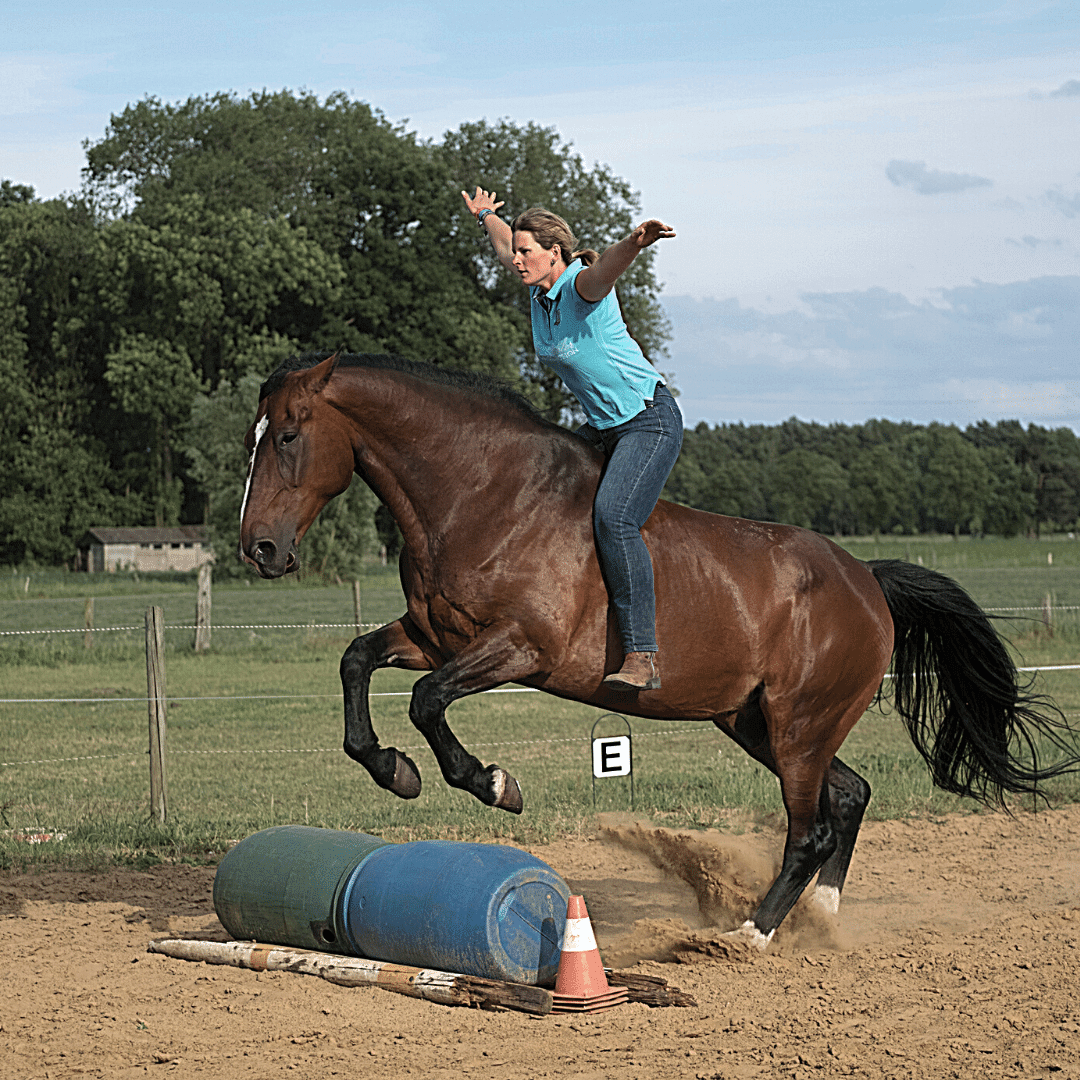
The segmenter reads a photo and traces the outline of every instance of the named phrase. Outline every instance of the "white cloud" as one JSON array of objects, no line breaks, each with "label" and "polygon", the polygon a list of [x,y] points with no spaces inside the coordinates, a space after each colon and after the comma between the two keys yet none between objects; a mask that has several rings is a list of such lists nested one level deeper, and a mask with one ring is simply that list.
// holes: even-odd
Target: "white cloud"
[{"label": "white cloud", "polygon": [[907,187],[921,194],[929,195],[956,192],[976,187],[992,186],[993,181],[979,176],[929,169],[924,161],[903,161],[894,159],[887,164],[886,173],[890,181],[896,186]]},{"label": "white cloud", "polygon": [[432,67],[446,60],[445,54],[421,48],[410,42],[389,38],[369,40],[361,44],[339,43],[320,47],[318,59],[321,64],[350,66],[356,68],[359,73],[394,70],[405,68]]},{"label": "white cloud", "polygon": [[1073,79],[1066,82],[1055,90],[1050,93],[1049,97],[1073,97],[1080,96],[1080,80]]},{"label": "white cloud", "polygon": [[1033,250],[1041,247],[1048,246],[1056,248],[1062,248],[1065,242],[1060,238],[1042,238],[1029,235],[1025,235],[1018,240],[1011,238],[1006,238],[1006,243],[1018,247],[1022,247]]},{"label": "white cloud", "polygon": [[1059,190],[1046,191],[1044,198],[1047,204],[1067,218],[1074,218],[1080,215],[1080,192],[1068,196]]},{"label": "white cloud", "polygon": [[936,384],[927,384],[927,389],[944,402],[950,402],[972,415],[992,420],[1022,417],[1025,422],[1053,426],[1068,425],[1067,417],[1076,417],[1080,412],[1080,380],[1066,381],[1025,380],[1019,381],[973,379],[969,380],[949,379]]},{"label": "white cloud", "polygon": [[939,292],[933,301],[913,301],[888,290],[803,295],[800,308],[770,313],[732,300],[695,300],[681,295],[663,300],[675,333],[669,360],[661,366],[674,375],[686,421],[777,423],[791,415],[823,422],[859,423],[876,416],[924,423],[935,420],[962,424],[1008,418],[1080,429],[1080,381],[1075,360],[1075,343],[1080,337],[1080,276],[1030,279],[1001,285],[980,282]]},{"label": "white cloud", "polygon": [[105,57],[74,54],[26,53],[0,54],[0,116],[11,117],[50,115],[80,105],[86,96],[76,87],[77,80],[90,73],[102,70],[106,65]]}]

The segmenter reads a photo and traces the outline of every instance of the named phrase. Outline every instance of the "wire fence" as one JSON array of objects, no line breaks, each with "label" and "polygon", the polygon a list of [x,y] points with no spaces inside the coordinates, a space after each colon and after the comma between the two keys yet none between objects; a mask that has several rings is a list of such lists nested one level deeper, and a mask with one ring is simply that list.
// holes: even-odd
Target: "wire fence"
[{"label": "wire fence", "polygon": [[[141,739],[141,746],[117,752],[45,755],[21,758],[14,754],[2,755],[12,760],[0,760],[0,770],[33,770],[37,768],[127,761],[135,766],[153,752],[145,748],[146,729],[133,725],[130,736],[124,736],[124,743]],[[341,746],[266,746],[201,749],[184,748],[182,744],[169,746],[168,757],[196,759],[235,757],[280,758],[344,753]],[[344,622],[324,621],[282,622],[227,622],[208,625],[211,631],[257,631],[279,633],[291,631],[325,631],[355,633],[378,628],[385,623],[355,621]],[[84,705],[151,706],[154,700],[149,690],[146,695],[98,696],[16,696],[0,698],[0,706],[62,707]],[[334,693],[187,694],[165,695],[161,699],[165,704],[342,700],[341,691]],[[0,630],[0,638],[48,638],[52,635],[130,633],[145,631],[146,626],[124,622],[116,625],[19,628]],[[585,729],[579,734],[545,738],[471,742],[470,747],[478,750],[514,747],[519,750],[588,743],[592,735]],[[1046,604],[987,607],[987,612],[994,615],[1025,616],[1035,612],[1035,621],[1050,626],[1059,613],[1080,611],[1080,605],[1052,605]],[[690,736],[715,736],[716,729],[710,721],[682,721],[670,731],[634,731],[633,739],[656,740]],[[1080,672],[1080,663],[1020,667],[1020,671],[1029,673]],[[475,696],[541,693],[532,687],[499,687]],[[163,630],[170,633],[191,633],[200,629],[199,623],[177,622],[164,624]],[[412,690],[371,692],[371,699],[409,697]],[[424,742],[398,746],[407,753],[431,749]]]}]

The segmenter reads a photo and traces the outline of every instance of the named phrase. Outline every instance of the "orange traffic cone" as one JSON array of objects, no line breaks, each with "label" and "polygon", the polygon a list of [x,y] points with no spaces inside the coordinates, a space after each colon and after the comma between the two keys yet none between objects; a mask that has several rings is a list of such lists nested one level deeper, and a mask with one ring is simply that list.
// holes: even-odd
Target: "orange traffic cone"
[{"label": "orange traffic cone", "polygon": [[607,980],[583,897],[569,896],[567,918],[553,999],[552,1011],[567,1013],[592,1012],[611,1008],[628,1000],[628,992],[625,987],[612,989]]}]

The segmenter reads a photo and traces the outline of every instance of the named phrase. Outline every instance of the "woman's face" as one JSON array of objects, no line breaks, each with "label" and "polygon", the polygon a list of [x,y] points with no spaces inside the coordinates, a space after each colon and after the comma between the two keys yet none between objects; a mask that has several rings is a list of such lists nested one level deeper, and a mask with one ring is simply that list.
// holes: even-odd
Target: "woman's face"
[{"label": "woman's face", "polygon": [[513,234],[513,264],[527,286],[538,285],[547,290],[554,284],[565,268],[558,244],[549,249],[542,248],[532,232],[518,231]]}]

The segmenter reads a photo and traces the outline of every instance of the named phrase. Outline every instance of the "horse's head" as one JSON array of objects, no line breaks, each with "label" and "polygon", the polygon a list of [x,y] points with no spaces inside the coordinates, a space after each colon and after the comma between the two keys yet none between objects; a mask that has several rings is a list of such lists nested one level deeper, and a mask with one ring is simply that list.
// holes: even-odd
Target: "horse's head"
[{"label": "horse's head", "polygon": [[324,391],[339,359],[335,354],[315,366],[287,374],[280,386],[261,401],[255,421],[245,436],[250,462],[241,514],[240,553],[264,578],[276,578],[299,569],[297,545],[325,504],[348,487],[355,465],[350,429],[340,412],[329,403]]}]

